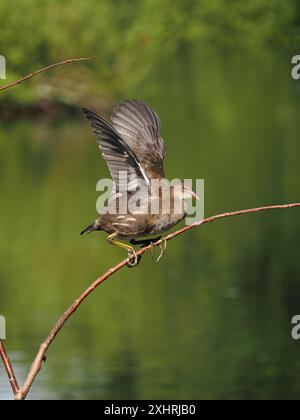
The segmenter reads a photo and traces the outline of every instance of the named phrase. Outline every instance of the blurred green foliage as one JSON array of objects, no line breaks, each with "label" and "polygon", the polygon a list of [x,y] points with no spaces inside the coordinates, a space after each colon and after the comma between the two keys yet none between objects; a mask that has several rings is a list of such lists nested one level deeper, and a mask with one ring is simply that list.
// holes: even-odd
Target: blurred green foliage
[{"label": "blurred green foliage", "polygon": [[63,2],[56,0],[20,0],[15,8],[9,0],[0,0],[0,14],[2,21],[0,28],[0,53],[6,56],[8,81],[12,81],[43,66],[63,59],[72,57],[96,55],[98,60],[93,64],[71,66],[66,69],[55,70],[34,82],[27,84],[5,96],[5,100],[31,103],[40,98],[56,99],[75,104],[96,90],[105,98],[113,98],[119,95],[124,95],[130,88],[139,86],[155,67],[159,66],[161,60],[194,45],[206,45],[210,43],[239,47],[276,45],[276,46],[293,48],[299,40],[300,29],[297,24],[300,16],[300,9],[297,0],[246,0],[242,1],[232,0],[144,0],[140,1],[108,0],[67,0]]}]

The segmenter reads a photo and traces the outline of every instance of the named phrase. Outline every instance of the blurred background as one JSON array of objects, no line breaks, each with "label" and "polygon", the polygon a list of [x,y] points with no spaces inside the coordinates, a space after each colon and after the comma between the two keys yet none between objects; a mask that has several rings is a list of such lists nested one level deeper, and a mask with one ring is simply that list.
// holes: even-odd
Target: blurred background
[{"label": "blurred background", "polygon": [[[246,208],[299,201],[300,131],[300,83],[291,79],[291,57],[299,52],[300,28],[300,6],[297,0],[194,1],[164,0],[121,1],[95,0],[52,1],[22,0],[12,9],[11,1],[1,0],[0,52],[7,60],[7,80],[0,80],[0,87],[42,67],[67,58],[96,55],[97,61],[58,68],[0,94],[0,183],[1,195],[0,218],[0,313],[7,318],[7,346],[22,382],[42,339],[47,335],[55,320],[87,286],[108,268],[125,256],[121,251],[107,245],[104,234],[98,233],[81,238],[78,233],[96,217],[96,182],[109,174],[98,150],[93,133],[80,113],[80,106],[89,106],[108,118],[114,104],[125,98],[143,99],[160,114],[167,149],[166,172],[170,178],[204,178],[206,185],[206,215]],[[300,372],[299,343],[291,339],[291,317],[300,313],[299,210],[291,209],[224,220],[189,232],[171,242],[162,261],[156,265],[147,254],[138,268],[122,270],[100,287],[67,325],[49,352],[47,362],[32,390],[32,399],[298,399],[300,394]],[[0,399],[11,398],[6,376],[0,365]]]}]

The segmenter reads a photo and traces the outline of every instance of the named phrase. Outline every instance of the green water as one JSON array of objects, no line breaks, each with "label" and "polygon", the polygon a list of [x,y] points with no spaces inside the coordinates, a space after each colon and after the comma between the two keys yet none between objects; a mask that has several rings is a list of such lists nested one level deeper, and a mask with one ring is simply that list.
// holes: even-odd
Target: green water
[{"label": "green water", "polygon": [[[225,220],[192,231],[172,241],[163,260],[156,265],[147,254],[137,269],[123,269],[104,284],[82,306],[60,335],[49,352],[47,362],[32,390],[31,398],[144,399],[204,399],[300,398],[300,343],[291,340],[291,317],[300,313],[299,209],[292,209]],[[1,191],[0,222],[0,313],[7,317],[7,347],[16,366],[18,378],[22,381],[42,339],[46,336],[55,320],[82,291],[105,270],[124,257],[122,251],[109,246],[100,232],[81,238],[78,233],[95,217],[96,182],[108,173],[96,147],[93,135],[84,119],[20,120],[0,125],[0,187]],[[160,114],[167,148],[166,171],[169,177],[205,178],[206,196],[206,215],[256,206],[299,201],[300,145],[300,84],[290,79],[290,56],[273,52],[250,53],[208,52],[191,51],[160,65],[138,91],[128,92],[128,97],[139,97],[150,103]],[[0,367],[0,398],[10,398],[8,381]]]}]

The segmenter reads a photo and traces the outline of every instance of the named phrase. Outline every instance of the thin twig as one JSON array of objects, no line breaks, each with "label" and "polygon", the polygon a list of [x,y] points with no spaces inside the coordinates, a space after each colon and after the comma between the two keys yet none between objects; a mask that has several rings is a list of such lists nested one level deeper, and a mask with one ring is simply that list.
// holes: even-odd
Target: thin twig
[{"label": "thin twig", "polygon": [[[93,283],[69,308],[61,317],[54,326],[46,339],[42,344],[27,377],[23,387],[19,391],[16,396],[16,400],[24,400],[28,394],[35,379],[42,367],[47,351],[62,328],[69,319],[79,307],[86,298],[102,283],[115,273],[124,267],[128,263],[129,259],[125,259],[114,267],[110,269]],[[250,209],[224,213],[206,218],[184,227],[166,236],[165,238],[158,241],[153,244],[154,246],[158,246],[166,240],[168,241],[183,233],[196,227],[202,225],[216,221],[225,218],[260,212],[281,209],[286,209],[296,207],[300,207],[300,203],[292,203],[294,204],[278,205],[261,207]],[[137,255],[141,255],[150,250],[153,246],[149,245],[140,249],[137,253]]]},{"label": "thin twig", "polygon": [[[46,356],[46,353],[58,334],[69,319],[79,307],[84,300],[101,284],[112,275],[124,267],[128,263],[129,259],[125,259],[114,267],[110,269],[93,283],[71,306],[61,317],[53,327],[49,335],[40,347],[39,351],[32,365],[28,375],[22,388],[20,389],[17,382],[14,371],[9,358],[6,352],[2,341],[0,339],[0,355],[3,361],[16,400],[24,400],[28,394],[35,379],[41,369]],[[270,206],[244,210],[216,215],[194,223],[166,236],[163,240],[158,241],[153,245],[158,246],[165,240],[170,240],[192,228],[224,218],[270,210],[291,208],[300,206],[300,203],[283,205]],[[96,57],[69,59],[46,67],[5,86],[0,88],[0,92],[18,85],[24,81],[55,67],[76,62],[92,60]],[[141,255],[150,250],[152,246],[150,245],[139,250],[136,255]]]},{"label": "thin twig", "polygon": [[60,66],[84,61],[88,61],[96,59],[96,57],[89,57],[85,58],[77,58],[65,60],[48,66],[32,73],[26,76],[25,76],[18,80],[0,88],[0,92],[10,88],[16,86],[25,81],[35,76],[54,68]]},{"label": "thin twig", "polygon": [[0,339],[0,355],[4,365],[8,378],[12,388],[13,394],[16,396],[19,391],[19,386],[17,382],[16,377],[9,358],[5,350],[2,339],[1,341]]},{"label": "thin twig", "polygon": [[[20,389],[18,383],[16,379],[15,373],[9,358],[7,354],[2,340],[0,340],[0,356],[2,360],[10,383],[15,397],[17,399],[24,399],[20,397]],[[39,70],[20,79],[7,85],[0,88],[0,92],[8,89],[18,85],[23,82],[37,75],[59,66],[80,62],[93,60],[97,57],[88,57],[86,58],[78,58],[65,60],[48,66]]]}]

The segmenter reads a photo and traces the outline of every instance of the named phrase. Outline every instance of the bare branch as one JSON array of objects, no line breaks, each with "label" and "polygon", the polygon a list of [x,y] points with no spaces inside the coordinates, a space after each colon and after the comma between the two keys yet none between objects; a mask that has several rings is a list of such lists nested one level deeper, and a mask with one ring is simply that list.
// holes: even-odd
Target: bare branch
[{"label": "bare branch", "polygon": [[19,391],[19,386],[17,382],[13,367],[12,366],[9,358],[5,350],[2,339],[1,341],[0,339],[0,355],[4,365],[8,378],[12,388],[13,394],[16,396]]},{"label": "bare branch", "polygon": [[[28,394],[36,377],[40,371],[45,360],[47,351],[55,339],[66,323],[83,302],[98,286],[115,273],[124,267],[128,263],[129,259],[125,259],[114,267],[110,269],[93,283],[89,288],[85,290],[82,294],[59,319],[52,329],[49,335],[41,345],[38,353],[31,367],[28,375],[22,388],[19,388],[14,371],[9,358],[6,352],[2,341],[0,339],[0,354],[16,400],[24,400]],[[183,233],[191,229],[201,225],[213,222],[220,219],[247,214],[278,209],[285,209],[295,207],[300,207],[300,203],[293,203],[293,204],[270,206],[224,213],[207,218],[178,230],[170,234],[152,245],[159,246],[165,240],[170,240]],[[0,92],[15,86],[39,74],[56,67],[77,62],[93,60],[95,57],[81,58],[65,60],[51,65],[44,68],[24,77],[17,81],[0,88]],[[148,245],[140,249],[136,255],[141,255],[150,250],[152,246]]]},{"label": "bare branch", "polygon": [[65,60],[48,66],[28,75],[18,80],[0,88],[0,92],[10,88],[16,86],[25,81],[33,77],[56,67],[69,64],[76,63],[84,61],[88,61],[96,59],[96,57],[88,57],[86,58],[78,58]]},{"label": "bare branch", "polygon": [[[20,79],[14,82],[0,88],[0,92],[8,89],[18,85],[27,80],[37,75],[59,66],[80,62],[93,60],[97,57],[88,57],[86,58],[78,58],[65,60],[48,66],[39,70]],[[9,358],[7,354],[2,340],[0,340],[0,355],[2,360],[10,383],[12,388],[12,390],[16,399],[20,399],[20,391],[22,393],[17,382],[15,374]],[[42,360],[39,365],[42,366]]]},{"label": "bare branch", "polygon": [[[114,267],[109,269],[107,272],[100,277],[87,289],[81,295],[69,308],[61,317],[54,326],[46,339],[42,344],[34,362],[31,367],[30,371],[22,389],[19,390],[16,396],[16,400],[24,400],[28,394],[35,379],[42,367],[43,362],[45,359],[46,353],[58,334],[69,319],[79,307],[86,298],[102,283],[115,273],[124,267],[128,263],[129,259],[125,259]],[[158,241],[153,244],[155,246],[159,246],[165,240],[169,241],[179,235],[198,226],[213,222],[225,218],[260,212],[265,211],[269,211],[279,209],[286,209],[296,207],[300,207],[300,203],[294,203],[292,204],[268,206],[232,212],[228,212],[209,217],[182,228],[166,236],[165,238]],[[137,253],[137,255],[141,255],[147,252],[151,249],[151,244],[140,249]]]}]

